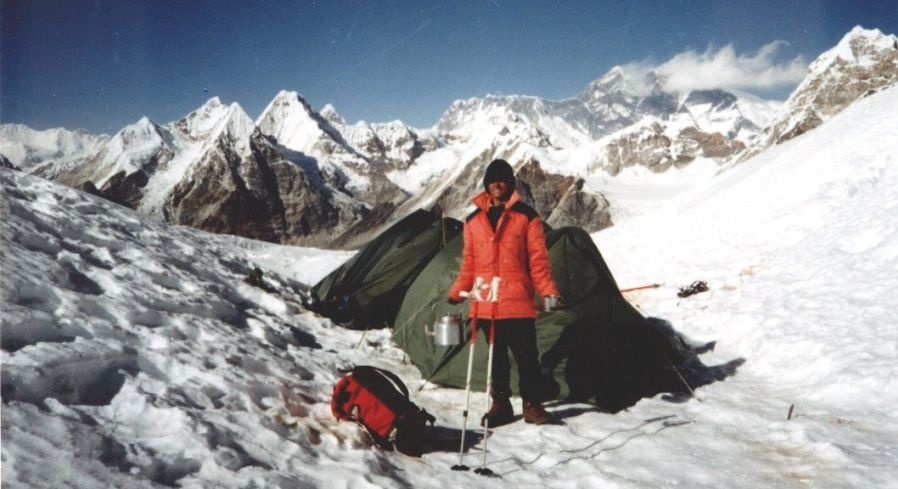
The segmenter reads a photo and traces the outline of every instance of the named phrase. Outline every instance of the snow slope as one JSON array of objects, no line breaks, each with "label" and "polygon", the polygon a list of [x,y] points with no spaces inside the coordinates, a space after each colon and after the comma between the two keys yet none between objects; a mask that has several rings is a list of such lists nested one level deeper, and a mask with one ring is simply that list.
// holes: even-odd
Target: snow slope
[{"label": "snow slope", "polygon": [[[894,317],[898,270],[898,165],[893,148],[898,147],[898,87],[862,99],[818,129],[765,152],[701,188],[685,194],[664,210],[594,235],[621,283],[663,282],[669,285],[641,297],[643,308],[673,321],[674,325],[693,337],[719,341],[718,358],[744,357],[747,363],[733,379],[709,389],[709,399],[698,411],[725,400],[727,406],[715,406],[719,436],[761,455],[780,475],[829,487],[895,486],[898,464],[893,460],[898,448],[898,361],[898,325]],[[700,279],[708,280],[712,293],[675,303],[669,299],[676,287]],[[790,422],[783,421],[787,408],[794,402],[799,417]],[[744,464],[730,453],[713,459]]]},{"label": "snow slope", "polygon": [[[415,390],[423,382],[383,331],[351,332],[303,310],[296,302],[300,291],[349,256],[295,248],[285,260],[282,247],[168,226],[92,196],[2,168],[3,344],[2,481],[5,487],[613,487],[896,487],[898,440],[898,326],[894,318],[898,270],[898,166],[892,148],[898,147],[898,88],[860,100],[816,130],[778,146],[674,200],[674,204],[593,235],[622,286],[661,281],[667,285],[632,296],[641,309],[700,341],[718,341],[716,350],[703,356],[704,363],[726,366],[736,374],[698,390],[696,399],[647,399],[617,415],[596,412],[589,405],[560,405],[549,408],[564,424],[536,427],[519,422],[493,431],[487,465],[502,479],[453,472],[464,392],[429,386],[412,396],[438,419],[429,452],[420,460],[375,450],[356,426],[332,420],[327,402],[340,368],[363,362],[393,369]],[[241,282],[254,266],[262,266],[275,293],[268,293]],[[711,292],[678,300],[675,288],[698,279],[708,280]],[[477,434],[467,464],[479,463],[481,442]],[[476,393],[471,411],[478,417],[485,397]],[[793,419],[785,420],[790,404],[795,404]]]}]

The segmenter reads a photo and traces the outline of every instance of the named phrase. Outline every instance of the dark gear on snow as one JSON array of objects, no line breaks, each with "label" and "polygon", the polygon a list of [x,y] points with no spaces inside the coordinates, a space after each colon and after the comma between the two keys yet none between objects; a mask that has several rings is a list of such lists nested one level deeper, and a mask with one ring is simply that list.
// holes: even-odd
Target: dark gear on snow
[{"label": "dark gear on snow", "polygon": [[695,281],[687,287],[680,288],[677,295],[681,298],[685,298],[696,294],[708,291],[708,286],[706,281]]}]

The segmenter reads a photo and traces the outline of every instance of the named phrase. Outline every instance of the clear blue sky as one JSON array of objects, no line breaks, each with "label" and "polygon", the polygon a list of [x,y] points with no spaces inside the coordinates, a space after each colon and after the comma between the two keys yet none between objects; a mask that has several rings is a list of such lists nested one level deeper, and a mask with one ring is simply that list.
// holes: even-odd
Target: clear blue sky
[{"label": "clear blue sky", "polygon": [[[216,95],[228,103],[238,101],[254,119],[280,89],[297,90],[316,108],[331,102],[346,120],[386,121],[398,118],[418,128],[432,125],[453,100],[495,93],[536,95],[554,99],[571,97],[614,65],[646,60],[661,63],[686,50],[701,52],[731,44],[737,53],[749,55],[776,39],[787,42],[775,52],[778,63],[802,55],[808,62],[835,43],[856,24],[898,34],[898,0],[888,1],[601,1],[470,1],[462,2],[324,1],[0,0],[0,121],[23,123],[37,129],[60,126],[112,133],[145,115],[158,122],[174,121]],[[784,97],[791,87],[779,86],[764,95]]]}]

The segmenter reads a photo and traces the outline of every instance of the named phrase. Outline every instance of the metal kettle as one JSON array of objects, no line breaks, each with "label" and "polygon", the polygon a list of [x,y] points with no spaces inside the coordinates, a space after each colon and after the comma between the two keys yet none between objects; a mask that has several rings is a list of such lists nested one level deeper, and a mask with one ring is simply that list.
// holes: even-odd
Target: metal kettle
[{"label": "metal kettle", "polygon": [[438,346],[452,346],[460,344],[464,342],[464,333],[460,314],[449,314],[439,317],[435,322],[432,329],[428,329],[426,323],[424,326],[426,334],[434,337],[434,344]]}]

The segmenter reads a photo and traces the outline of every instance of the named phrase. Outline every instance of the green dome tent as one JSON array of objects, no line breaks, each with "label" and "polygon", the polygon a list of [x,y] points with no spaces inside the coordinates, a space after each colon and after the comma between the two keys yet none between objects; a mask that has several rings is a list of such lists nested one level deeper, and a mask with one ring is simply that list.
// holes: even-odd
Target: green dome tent
[{"label": "green dome tent", "polygon": [[352,258],[313,287],[310,291],[312,310],[355,328],[380,327],[392,324],[408,287],[433,256],[442,249],[445,244],[460,233],[461,223],[456,220],[442,217],[439,212],[418,210],[396,223],[360,249]]},{"label": "green dome tent", "polygon": [[[687,390],[674,365],[682,367],[692,354],[683,339],[641,315],[622,295],[611,273],[591,238],[583,229],[567,227],[547,232],[546,237],[554,278],[571,309],[540,314],[537,320],[537,340],[543,369],[546,374],[545,400],[556,399],[591,402],[609,411],[617,411],[633,404],[641,398],[663,392]],[[409,287],[393,324],[392,340],[406,352],[425,378],[434,383],[464,388],[469,344],[452,347],[437,347],[425,332],[425,325],[432,325],[437,317],[451,313],[463,313],[466,327],[466,337],[470,337],[470,323],[467,319],[468,304],[453,306],[446,303],[447,292],[460,269],[462,240],[460,235],[433,257]],[[479,334],[475,355],[472,388],[483,390],[485,384],[487,348],[484,336]],[[517,393],[517,374],[512,356],[512,388]]]}]

